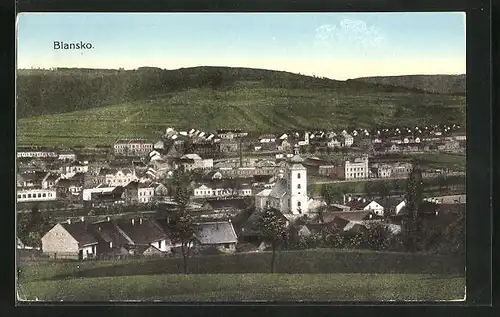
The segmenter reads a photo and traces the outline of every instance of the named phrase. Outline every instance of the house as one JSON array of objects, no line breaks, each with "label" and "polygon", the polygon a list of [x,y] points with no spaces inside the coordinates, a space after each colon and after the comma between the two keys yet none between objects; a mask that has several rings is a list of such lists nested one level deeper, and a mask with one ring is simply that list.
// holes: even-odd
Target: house
[{"label": "house", "polygon": [[168,230],[167,224],[153,219],[146,219],[140,218],[138,219],[132,218],[130,219],[124,219],[116,220],[115,224],[118,230],[125,238],[128,242],[127,247],[130,254],[141,254],[145,252],[149,246],[153,246],[162,252],[171,252],[172,244],[167,234]]},{"label": "house", "polygon": [[138,180],[135,169],[131,168],[103,168],[99,170],[99,174],[103,179],[104,183],[110,187],[119,186],[124,186],[130,182]]},{"label": "house", "polygon": [[60,152],[58,156],[59,161],[60,160],[67,161],[72,161],[76,160],[76,154],[73,152]]},{"label": "house", "polygon": [[226,140],[224,140],[219,143],[219,149],[221,153],[233,153],[238,152],[239,148],[239,143],[237,142]]},{"label": "house", "polygon": [[333,137],[331,138],[329,138],[327,142],[327,147],[332,148],[340,147],[342,144],[337,138]]},{"label": "house", "polygon": [[257,194],[255,198],[255,206],[257,210],[263,210],[270,207],[278,210],[283,213],[302,214],[308,212],[307,181],[307,170],[302,164],[304,160],[298,156],[294,156],[287,165],[285,173],[281,173],[272,189],[265,189]]},{"label": "house", "polygon": [[345,178],[346,180],[353,179],[361,179],[368,178],[369,173],[368,162],[368,158],[369,157],[365,156],[361,158],[356,158],[353,162],[349,161],[346,161],[344,167],[344,172]]},{"label": "house", "polygon": [[65,223],[58,223],[42,237],[42,252],[55,259],[66,259],[83,260],[95,257],[97,250],[98,240],[87,229],[88,224],[85,222],[72,222],[69,220]]},{"label": "house", "polygon": [[46,172],[38,171],[27,171],[29,172],[21,173],[17,174],[17,178],[16,180],[18,189],[19,188],[41,188],[42,186],[42,181],[47,174]]},{"label": "house", "polygon": [[203,159],[197,154],[186,154],[181,157],[178,162],[184,169],[184,170],[188,171],[198,169],[211,169],[213,166],[213,159]]},{"label": "house", "polygon": [[347,133],[342,133],[342,143],[341,141],[342,146],[346,147],[350,147],[352,146],[354,142],[354,137]]},{"label": "house", "polygon": [[277,150],[281,152],[285,152],[286,153],[291,152],[292,148],[291,143],[287,141],[286,137],[285,139],[280,139],[280,140],[277,144]]},{"label": "house", "polygon": [[49,189],[54,187],[60,178],[60,175],[56,175],[49,172],[49,173],[45,174],[47,175],[43,178],[42,183],[42,189]]},{"label": "house", "polygon": [[124,195],[123,197],[125,201],[130,204],[134,204],[138,203],[141,204],[146,204],[152,201],[155,194],[155,188],[149,183],[143,183],[136,181],[131,182],[124,187]]},{"label": "house", "polygon": [[163,158],[161,154],[158,150],[154,149],[156,150],[151,151],[148,155],[150,163],[151,162],[158,161],[158,160],[162,160]]},{"label": "house", "polygon": [[64,194],[68,193],[76,196],[83,192],[83,181],[76,178],[72,178],[70,179],[61,179],[56,183],[55,187],[58,192],[62,194]]},{"label": "house", "polygon": [[275,143],[276,141],[276,136],[274,135],[269,134],[267,135],[261,135],[259,138],[259,142],[262,143]]},{"label": "house", "polygon": [[60,168],[60,171],[63,177],[67,178],[71,177],[77,173],[87,173],[89,168],[87,164],[77,161],[73,161],[71,163],[67,164],[66,164]]},{"label": "house", "polygon": [[153,149],[156,150],[163,150],[165,147],[164,141],[160,140],[158,141],[153,145]]},{"label": "house", "polygon": [[115,142],[114,147],[114,151],[115,155],[126,156],[144,156],[151,152],[154,148],[154,144],[148,140],[142,139],[120,139]]},{"label": "house", "polygon": [[124,201],[123,200],[124,188],[121,186],[111,187],[99,186],[95,188],[88,188],[83,190],[83,202],[91,202],[94,204],[101,204],[99,203],[110,204],[120,203]]},{"label": "house", "polygon": [[236,249],[236,245],[238,241],[236,233],[234,227],[230,221],[228,222],[211,222],[199,223],[197,224],[198,230],[196,233],[196,246],[198,249],[211,248],[215,248],[220,251],[230,253],[234,252]]}]

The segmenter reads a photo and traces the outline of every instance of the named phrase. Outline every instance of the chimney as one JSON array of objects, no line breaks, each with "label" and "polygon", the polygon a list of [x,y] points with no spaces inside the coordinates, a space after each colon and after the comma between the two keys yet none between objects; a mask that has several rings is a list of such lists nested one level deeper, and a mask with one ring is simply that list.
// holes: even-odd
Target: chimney
[{"label": "chimney", "polygon": [[139,223],[142,225],[143,224],[143,220],[142,217],[139,219]]},{"label": "chimney", "polygon": [[71,219],[67,219],[67,224],[71,224]]},{"label": "chimney", "polygon": [[80,218],[81,222],[84,222],[85,219],[84,216],[81,216]]},{"label": "chimney", "polygon": [[135,223],[135,221],[132,217],[131,222],[131,224],[134,225]]},{"label": "chimney", "polygon": [[109,222],[110,222],[110,218],[109,216],[105,219]]}]

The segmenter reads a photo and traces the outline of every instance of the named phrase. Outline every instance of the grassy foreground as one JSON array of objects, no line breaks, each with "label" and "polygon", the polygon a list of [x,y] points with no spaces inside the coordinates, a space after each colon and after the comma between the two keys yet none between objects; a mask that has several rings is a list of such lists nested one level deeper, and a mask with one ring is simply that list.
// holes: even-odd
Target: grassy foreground
[{"label": "grassy foreground", "polygon": [[430,300],[463,298],[465,284],[463,259],[449,256],[356,250],[313,249],[315,250],[282,251],[278,253],[275,274],[269,274],[271,252],[247,253],[192,257],[189,262],[191,274],[182,275],[182,261],[178,258],[134,259],[111,261],[57,262],[41,263],[21,263],[19,282],[22,296],[27,299],[79,301],[136,300],[190,301],[293,300],[319,300],[323,301],[356,300]]},{"label": "grassy foreground", "polygon": [[158,275],[71,279],[67,280],[30,282],[23,285],[22,290],[26,299],[31,300],[36,297],[40,300],[87,301],[133,300],[192,301],[258,301],[281,300],[329,301],[414,300],[422,301],[443,300],[455,300],[464,298],[465,277],[445,277],[415,274],[207,274],[205,275]]}]

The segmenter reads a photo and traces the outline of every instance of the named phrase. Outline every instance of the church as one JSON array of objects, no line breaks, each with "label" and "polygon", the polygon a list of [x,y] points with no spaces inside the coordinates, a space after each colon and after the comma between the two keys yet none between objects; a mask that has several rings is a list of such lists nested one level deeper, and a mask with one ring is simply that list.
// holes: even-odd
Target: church
[{"label": "church", "polygon": [[295,155],[288,163],[285,171],[280,171],[277,182],[272,189],[265,189],[255,195],[255,206],[257,210],[263,210],[267,208],[274,208],[281,211],[284,214],[290,214],[299,215],[308,213],[307,180],[307,169],[302,165],[303,161],[302,157]]}]

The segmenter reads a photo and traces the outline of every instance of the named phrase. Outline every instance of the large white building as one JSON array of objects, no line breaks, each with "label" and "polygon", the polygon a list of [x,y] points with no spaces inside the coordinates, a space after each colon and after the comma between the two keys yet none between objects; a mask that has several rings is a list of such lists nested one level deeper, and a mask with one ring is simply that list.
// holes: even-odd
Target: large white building
[{"label": "large white building", "polygon": [[279,179],[272,189],[265,189],[258,193],[255,198],[256,210],[263,210],[270,207],[280,210],[282,213],[295,214],[306,214],[308,210],[307,183],[307,169],[301,164],[303,160],[299,156],[294,156],[290,161],[284,173],[280,174]]},{"label": "large white building", "polygon": [[362,179],[367,178],[369,177],[368,156],[365,156],[361,158],[356,158],[353,162],[349,161],[345,161],[345,172],[344,170],[346,180],[353,179]]},{"label": "large white building", "polygon": [[114,145],[114,153],[118,155],[129,156],[144,156],[151,152],[154,148],[154,144],[148,140],[140,139],[119,139]]},{"label": "large white building", "polygon": [[56,194],[56,190],[50,189],[30,189],[28,190],[21,190],[17,191],[17,202],[26,202],[49,201],[53,201],[57,199]]}]

